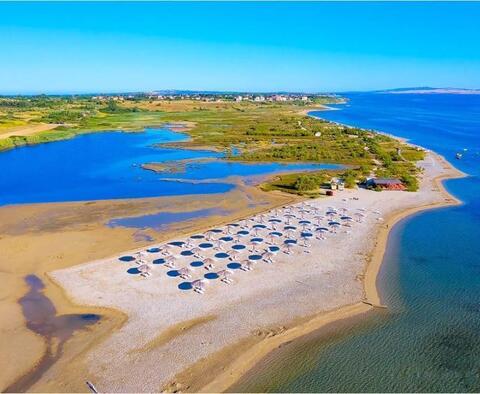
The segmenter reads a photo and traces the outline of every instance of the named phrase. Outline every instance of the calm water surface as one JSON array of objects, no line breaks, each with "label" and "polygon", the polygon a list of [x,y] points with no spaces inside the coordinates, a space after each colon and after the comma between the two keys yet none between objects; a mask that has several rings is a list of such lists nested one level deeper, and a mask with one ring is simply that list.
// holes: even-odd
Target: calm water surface
[{"label": "calm water surface", "polygon": [[172,224],[185,221],[190,220],[212,216],[227,216],[231,211],[226,211],[219,208],[208,208],[206,209],[202,209],[190,211],[176,212],[160,212],[152,214],[133,217],[111,219],[107,224],[108,226],[113,228],[117,227],[138,228],[143,229],[148,228],[152,228],[156,230],[165,230]]},{"label": "calm water surface", "polygon": [[[470,177],[446,182],[447,189],[466,203],[462,206],[440,209],[418,214],[399,223],[392,231],[379,282],[382,299],[390,308],[387,313],[377,313],[359,324],[340,327],[334,336],[313,335],[293,343],[274,353],[232,389],[241,391],[294,392],[338,392],[447,391],[480,392],[480,222],[480,96],[440,95],[422,95],[352,94],[348,106],[338,106],[342,110],[317,113],[317,115],[341,123],[380,130],[411,139],[411,141],[443,154],[462,170],[468,173]],[[463,159],[458,161],[453,158],[455,153],[466,148]]]},{"label": "calm water surface", "polygon": [[[148,129],[140,133],[108,132],[87,134],[68,140],[17,148],[0,154],[0,205],[22,203],[72,201],[183,195],[190,194],[221,193],[234,189],[234,185],[217,181],[230,176],[235,175],[248,177],[269,174],[281,171],[340,167],[335,165],[305,164],[300,163],[290,164],[267,163],[255,164],[238,163],[218,160],[191,163],[187,165],[185,173],[158,173],[141,169],[140,164],[155,162],[165,162],[188,159],[215,158],[222,159],[223,153],[171,148],[153,145],[161,143],[182,141],[188,138],[183,134],[174,132],[168,129]],[[182,182],[175,181],[182,177]],[[217,178],[216,182],[208,181]]]}]

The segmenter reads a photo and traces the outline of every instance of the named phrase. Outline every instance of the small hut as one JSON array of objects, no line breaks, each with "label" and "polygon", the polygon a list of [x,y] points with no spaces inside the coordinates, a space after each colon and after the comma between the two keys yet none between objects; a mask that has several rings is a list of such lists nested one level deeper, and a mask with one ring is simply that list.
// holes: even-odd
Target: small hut
[{"label": "small hut", "polygon": [[332,178],[330,182],[330,189],[333,190],[344,190],[345,186],[344,182],[342,179],[336,178]]}]

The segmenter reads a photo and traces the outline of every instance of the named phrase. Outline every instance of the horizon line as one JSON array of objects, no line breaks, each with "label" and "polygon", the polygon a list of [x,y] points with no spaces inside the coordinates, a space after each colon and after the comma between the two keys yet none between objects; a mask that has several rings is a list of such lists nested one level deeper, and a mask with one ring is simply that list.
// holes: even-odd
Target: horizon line
[{"label": "horizon line", "polygon": [[28,92],[0,92],[0,97],[19,96],[68,96],[81,95],[85,96],[94,95],[114,95],[158,93],[178,95],[179,94],[294,94],[321,95],[363,92],[382,92],[404,90],[451,90],[474,91],[480,90],[480,88],[444,87],[420,86],[412,87],[400,87],[380,89],[373,89],[363,90],[359,89],[347,90],[314,91],[290,90],[276,90],[272,91],[250,90],[208,90],[186,89],[163,89],[141,90],[134,90],[90,91],[72,91]]}]

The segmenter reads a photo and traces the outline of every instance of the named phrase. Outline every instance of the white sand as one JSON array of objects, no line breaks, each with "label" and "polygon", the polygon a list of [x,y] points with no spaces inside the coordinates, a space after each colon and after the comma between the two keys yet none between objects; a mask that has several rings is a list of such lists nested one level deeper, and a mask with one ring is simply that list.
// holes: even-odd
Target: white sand
[{"label": "white sand", "polygon": [[[167,276],[168,267],[153,265],[152,276],[146,279],[125,272],[136,264],[119,262],[118,256],[54,272],[51,276],[62,285],[75,302],[119,309],[128,315],[129,320],[122,328],[92,350],[87,357],[88,367],[95,379],[94,383],[100,391],[129,392],[158,391],[177,374],[200,359],[209,355],[252,334],[254,330],[281,326],[298,318],[357,302],[363,298],[363,285],[359,277],[365,269],[365,260],[373,245],[380,221],[373,211],[378,209],[385,218],[394,212],[417,206],[444,201],[444,196],[430,181],[447,170],[432,154],[420,165],[426,169],[420,192],[377,192],[362,190],[337,192],[333,197],[313,200],[309,203],[325,212],[328,206],[347,207],[350,215],[362,208],[368,211],[363,223],[353,223],[350,234],[343,226],[336,234],[328,234],[326,240],[312,239],[308,254],[302,246],[294,247],[291,255],[280,253],[275,256],[273,264],[258,262],[252,272],[236,270],[232,277],[234,284],[227,285],[217,280],[210,280],[204,295],[181,290],[176,287],[184,280]],[[213,314],[216,319],[197,325],[165,343],[146,351],[136,352],[174,324]],[[181,268],[197,258],[182,257],[176,267]],[[200,267],[195,269],[193,279],[202,277],[207,271]],[[216,264],[216,271],[222,269],[229,261]]]}]

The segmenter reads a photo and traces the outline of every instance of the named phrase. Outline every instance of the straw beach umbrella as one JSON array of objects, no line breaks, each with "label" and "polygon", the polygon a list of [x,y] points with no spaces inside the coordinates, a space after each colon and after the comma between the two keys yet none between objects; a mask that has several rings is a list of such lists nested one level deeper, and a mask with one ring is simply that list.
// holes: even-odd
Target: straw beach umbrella
[{"label": "straw beach umbrella", "polygon": [[240,242],[240,239],[245,237],[249,235],[249,231],[245,230],[241,230],[239,231],[238,231],[236,235],[237,235],[237,242]]},{"label": "straw beach umbrella", "polygon": [[204,249],[209,249],[213,247],[214,246],[213,243],[209,242],[203,242],[199,244],[198,247],[199,248],[203,250]]},{"label": "straw beach umbrella", "polygon": [[233,237],[229,236],[224,236],[218,239],[220,240],[220,241],[225,244],[226,243],[231,242],[233,241]]},{"label": "straw beach umbrella", "polygon": [[209,242],[210,241],[214,240],[214,235],[222,232],[222,230],[218,229],[211,229],[206,232],[207,235],[206,238]]},{"label": "straw beach umbrella", "polygon": [[203,258],[202,248],[198,247],[195,247],[191,249],[191,251],[194,255],[195,257],[199,258]]},{"label": "straw beach umbrella", "polygon": [[293,239],[288,239],[284,241],[284,246],[285,246],[287,251],[286,252],[288,255],[291,251],[291,249],[297,242],[297,241]]},{"label": "straw beach umbrella", "polygon": [[204,267],[206,270],[210,270],[214,268],[214,262],[215,262],[213,258],[208,257],[203,260],[204,266]]},{"label": "straw beach umbrella", "polygon": [[298,222],[300,223],[298,224],[301,224],[303,228],[304,232],[305,231],[307,227],[311,224],[311,221],[307,220],[302,220]]},{"label": "straw beach umbrella", "polygon": [[170,254],[172,254],[177,248],[176,246],[169,244],[167,244],[163,246],[163,251],[165,255]]},{"label": "straw beach umbrella", "polygon": [[278,224],[282,222],[279,218],[273,217],[275,218],[269,219],[269,221],[271,225],[271,229],[275,231],[277,230]]},{"label": "straw beach umbrella", "polygon": [[247,228],[248,226],[248,224],[249,220],[247,219],[243,219],[240,223],[240,227],[243,228]]},{"label": "straw beach umbrella", "polygon": [[220,277],[224,276],[222,277],[231,276],[233,273],[234,272],[228,269],[223,269],[225,270],[218,271],[217,273]]},{"label": "straw beach umbrella", "polygon": [[286,218],[286,223],[287,225],[291,224],[292,219],[296,218],[295,217],[295,215],[290,213],[288,213],[284,215]]},{"label": "straw beach umbrella", "polygon": [[239,227],[239,224],[235,223],[231,223],[227,224],[227,233],[230,234],[233,230],[233,228],[238,227]]},{"label": "straw beach umbrella", "polygon": [[270,251],[266,251],[262,256],[265,261],[269,263],[273,263],[273,257],[276,255],[272,252]]},{"label": "straw beach umbrella", "polygon": [[284,228],[286,232],[289,237],[292,237],[294,233],[295,233],[297,229],[296,226],[285,226]]},{"label": "straw beach umbrella", "polygon": [[263,224],[256,224],[252,226],[253,230],[256,236],[257,234],[258,236],[258,232],[262,229],[265,229],[267,226]]},{"label": "straw beach umbrella", "polygon": [[168,245],[170,245],[178,247],[183,247],[185,244],[185,242],[181,241],[172,241],[174,242],[169,242]]},{"label": "straw beach umbrella", "polygon": [[317,223],[319,226],[321,222],[324,218],[324,216],[323,215],[317,215],[314,217],[317,221]]},{"label": "straw beach umbrella", "polygon": [[248,260],[241,265],[240,269],[244,271],[251,271],[253,269],[254,265],[254,263],[252,261]]},{"label": "straw beach umbrella", "polygon": [[247,248],[246,247],[246,246],[242,244],[238,244],[238,243],[234,245],[232,245],[232,250],[236,250],[241,251]]},{"label": "straw beach umbrella", "polygon": [[179,275],[182,279],[186,279],[191,277],[192,271],[190,268],[186,267],[179,269],[178,271]]},{"label": "straw beach umbrella", "polygon": [[252,251],[255,252],[256,252],[257,248],[257,246],[261,244],[263,242],[263,238],[258,238],[258,237],[256,238],[252,238],[250,241],[250,245],[252,245],[253,246]]},{"label": "straw beach umbrella", "polygon": [[326,239],[324,234],[329,232],[329,229],[325,227],[319,227],[315,229],[315,233],[316,232],[320,235],[317,235],[317,239],[321,239],[322,240]]},{"label": "straw beach umbrella", "polygon": [[135,253],[136,258],[141,259],[143,259],[147,257],[148,255],[149,254],[145,251],[139,251]]},{"label": "straw beach umbrella", "polygon": [[283,234],[281,232],[275,231],[273,231],[269,233],[269,237],[271,241],[272,245],[274,242],[274,240],[280,238]]},{"label": "straw beach umbrella", "polygon": [[203,279],[198,279],[191,282],[191,285],[195,292],[202,294],[203,294],[206,288],[206,281]]},{"label": "straw beach umbrella", "polygon": [[241,254],[241,250],[237,249],[233,249],[228,253],[231,255],[230,260],[234,261],[235,257]]},{"label": "straw beach umbrella", "polygon": [[215,259],[226,259],[230,257],[230,255],[228,253],[224,252],[219,252],[220,253],[216,253],[214,256]]},{"label": "straw beach umbrella", "polygon": [[257,254],[253,254],[248,256],[248,260],[252,262],[256,262],[262,259],[262,256]]},{"label": "straw beach umbrella", "polygon": [[138,271],[140,271],[143,276],[149,276],[150,274],[151,269],[149,265],[145,264],[143,264],[138,267]]},{"label": "straw beach umbrella", "polygon": [[170,255],[170,256],[165,257],[165,266],[169,267],[170,268],[174,268],[175,262],[176,262],[176,258],[174,256]]},{"label": "straw beach umbrella", "polygon": [[328,223],[334,230],[335,233],[336,231],[341,225],[339,222],[331,221]]},{"label": "straw beach umbrella", "polygon": [[365,216],[365,214],[361,212],[357,212],[353,214],[356,218],[357,222],[362,222],[362,221]]},{"label": "straw beach umbrella", "polygon": [[217,274],[220,278],[220,279],[223,283],[230,284],[232,281],[232,279],[230,278],[233,273],[232,271],[228,269],[223,269],[225,270],[218,271]]},{"label": "straw beach umbrella", "polygon": [[309,232],[302,232],[301,235],[301,237],[303,240],[304,241],[303,246],[306,247],[311,246],[308,243],[308,239],[312,238],[313,236],[313,234]]}]

